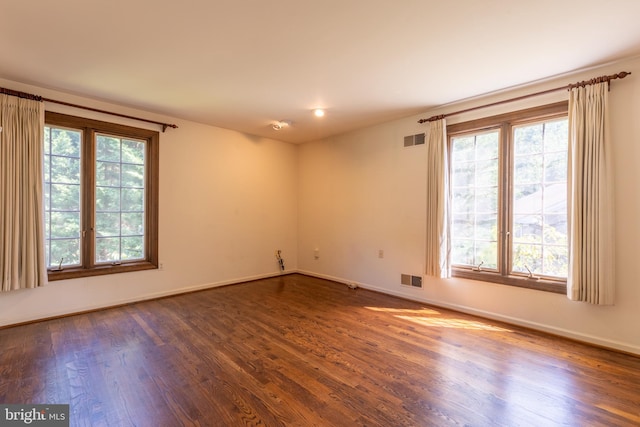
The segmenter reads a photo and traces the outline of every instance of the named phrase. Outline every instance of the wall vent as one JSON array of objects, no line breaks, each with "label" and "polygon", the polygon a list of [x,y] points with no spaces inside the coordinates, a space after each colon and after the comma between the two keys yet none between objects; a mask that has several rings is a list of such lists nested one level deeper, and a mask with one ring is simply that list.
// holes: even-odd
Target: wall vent
[{"label": "wall vent", "polygon": [[421,133],[419,134],[412,135],[406,136],[404,138],[404,147],[408,147],[412,146],[425,144],[425,133]]},{"label": "wall vent", "polygon": [[414,287],[421,288],[423,287],[422,278],[421,276],[416,276],[405,274],[401,274],[401,283],[402,285]]}]

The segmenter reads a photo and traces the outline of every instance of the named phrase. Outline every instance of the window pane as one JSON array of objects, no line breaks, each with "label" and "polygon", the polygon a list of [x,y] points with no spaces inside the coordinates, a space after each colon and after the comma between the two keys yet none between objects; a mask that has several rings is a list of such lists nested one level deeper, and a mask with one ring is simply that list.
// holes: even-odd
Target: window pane
[{"label": "window pane", "polygon": [[477,214],[475,218],[476,223],[475,232],[475,238],[481,240],[485,240],[495,242],[497,241],[497,218],[495,214]]},{"label": "window pane", "polygon": [[[50,219],[50,215],[51,215],[49,211],[45,211],[44,218],[45,216],[45,236],[49,236],[50,234],[50,223],[51,223]],[[48,244],[48,238],[45,243],[46,244]]]},{"label": "window pane", "polygon": [[548,276],[563,277],[567,277],[568,273],[568,248],[566,244],[563,245],[555,246],[548,245],[544,247],[543,264],[543,274]]},{"label": "window pane", "polygon": [[[517,185],[513,186],[514,196],[513,210],[514,214],[534,214],[541,211],[543,200],[543,195],[542,186],[539,184],[530,184],[526,185]],[[565,191],[566,193],[566,186]]]},{"label": "window pane", "polygon": [[477,241],[476,244],[474,265],[482,268],[493,269],[497,269],[497,242],[493,242]]},{"label": "window pane", "polygon": [[127,236],[132,236],[136,235],[141,236],[144,234],[144,214],[141,212],[137,213],[121,213],[121,231],[122,235]]},{"label": "window pane", "polygon": [[97,161],[96,164],[96,186],[120,187],[120,171],[121,165],[118,163],[107,162]]},{"label": "window pane", "polygon": [[51,147],[51,128],[47,126],[44,129],[44,152],[45,156],[46,156],[50,155]]},{"label": "window pane", "polygon": [[452,261],[453,265],[478,266],[481,262],[483,268],[497,269],[498,196],[499,164],[498,160],[499,144],[499,131],[489,131],[461,137],[453,137],[451,146],[452,176]]},{"label": "window pane", "polygon": [[455,138],[453,148],[458,163],[466,161],[475,161],[475,136],[464,136]]},{"label": "window pane", "polygon": [[555,182],[567,182],[568,162],[568,153],[566,150],[562,152],[545,154],[544,165],[544,179],[546,183]]},{"label": "window pane", "polygon": [[514,215],[513,224],[513,241],[516,242],[541,243],[542,239],[542,215],[535,215]]},{"label": "window pane", "polygon": [[522,244],[518,243],[513,245],[513,260],[512,271],[528,274],[529,270],[534,274],[542,274],[542,245],[528,244]]},{"label": "window pane", "polygon": [[497,217],[498,201],[498,187],[491,187],[489,188],[480,188],[476,189],[476,196],[475,200],[476,204],[476,213],[492,213]]},{"label": "window pane", "polygon": [[127,237],[118,237],[96,238],[96,263],[110,263],[128,260],[135,260],[144,259],[144,238],[141,236],[131,236]]},{"label": "window pane", "polygon": [[453,263],[459,265],[472,266],[476,266],[474,254],[474,241],[471,239],[452,239],[452,248],[451,257]]},{"label": "window pane", "polygon": [[568,242],[567,225],[567,218],[565,214],[544,215],[544,234],[543,238],[545,244],[558,244],[566,246]]},{"label": "window pane", "polygon": [[51,184],[47,186],[50,192],[49,196],[50,200],[54,201],[51,210],[62,211],[71,211],[80,212],[80,185]]},{"label": "window pane", "polygon": [[537,183],[542,181],[543,167],[543,155],[525,155],[523,156],[516,156],[514,160],[514,184],[520,184]]},{"label": "window pane", "polygon": [[50,259],[47,265],[54,268],[61,266],[65,266],[80,265],[80,241],[79,237],[74,239],[58,239],[50,240],[48,249]]},{"label": "window pane", "polygon": [[464,187],[462,188],[455,188],[453,191],[453,205],[455,208],[455,214],[466,213],[473,213],[475,208],[475,191],[471,188]]},{"label": "window pane", "polygon": [[50,158],[50,163],[49,167],[50,173],[50,182],[80,184],[80,159],[67,157],[55,156],[51,155]]},{"label": "window pane", "polygon": [[454,214],[452,222],[452,234],[458,239],[471,239],[474,237],[475,221],[473,215],[466,215]]},{"label": "window pane", "polygon": [[104,187],[96,187],[96,212],[106,212],[113,211],[118,212],[120,211],[121,197],[120,192],[122,191],[118,188]]},{"label": "window pane", "polygon": [[476,136],[476,160],[491,159],[497,159],[499,149],[498,140],[499,132],[492,132],[490,133],[480,134]]},{"label": "window pane", "polygon": [[81,164],[80,160],[82,132],[77,130],[45,126],[44,133],[44,188],[45,248],[45,261],[48,268],[62,267],[81,264],[80,240],[81,228],[81,211],[80,194]]},{"label": "window pane", "polygon": [[497,242],[480,241],[469,239],[457,239],[452,242],[452,257],[456,265],[475,267],[479,267],[483,269],[497,269]]},{"label": "window pane", "polygon": [[121,259],[126,260],[133,260],[140,259],[144,258],[144,240],[142,236],[137,236],[133,237],[122,237],[122,250]]},{"label": "window pane", "polygon": [[79,158],[80,156],[80,151],[82,136],[82,132],[78,130],[55,128],[51,127],[48,133],[50,146],[45,148],[45,151],[53,155],[72,157]]},{"label": "window pane", "polygon": [[453,178],[452,182],[454,187],[467,187],[472,186],[475,180],[475,162],[457,162],[457,161],[453,163]]},{"label": "window pane", "polygon": [[47,239],[49,254],[50,266],[58,266],[61,258],[64,258],[62,266],[75,265],[80,264],[80,249],[79,245],[80,237],[80,221],[79,212],[65,213],[67,212],[50,212],[48,216],[50,222],[47,228],[49,232],[49,236],[55,236]]},{"label": "window pane", "polygon": [[128,140],[122,140],[122,162],[141,165],[145,164],[145,146],[144,142],[140,141]]},{"label": "window pane", "polygon": [[511,271],[528,274],[527,268],[536,276],[566,277],[567,265],[567,157],[568,147],[567,119],[562,119],[516,127],[514,131],[514,158],[512,212],[512,249]]},{"label": "window pane", "polygon": [[97,135],[96,140],[96,161],[103,161],[119,163],[121,161],[120,146],[120,139],[113,137],[102,135]]},{"label": "window pane", "polygon": [[98,135],[96,142],[96,210],[95,214],[96,226],[96,263],[108,263],[144,259],[145,255],[144,241],[145,237],[145,142],[105,135]]},{"label": "window pane", "polygon": [[531,155],[529,154],[540,153],[543,151],[543,124],[537,124],[535,125],[531,125],[519,127],[514,130],[514,139],[515,143],[514,147],[516,156]]},{"label": "window pane", "polygon": [[[43,180],[46,182],[51,182],[50,166],[51,160],[51,156],[49,155],[45,155],[44,157],[43,172]],[[51,145],[49,144],[45,144],[45,146],[49,147]]]},{"label": "window pane", "polygon": [[565,118],[561,120],[546,122],[544,132],[544,151],[548,153],[556,151],[566,153],[568,145],[568,122]]},{"label": "window pane", "polygon": [[476,167],[475,186],[496,186],[498,179],[498,163],[496,158],[488,160],[480,161],[476,162]]},{"label": "window pane", "polygon": [[543,208],[545,213],[555,213],[562,214],[566,219],[567,211],[567,185],[565,181],[564,183],[547,185],[544,188],[543,199]]},{"label": "window pane", "polygon": [[80,217],[79,212],[65,212],[51,211],[51,223],[50,225],[51,235],[57,238],[76,237],[80,237]]},{"label": "window pane", "polygon": [[105,238],[97,237],[96,240],[96,263],[107,263],[120,261],[120,237],[109,238]]},{"label": "window pane", "polygon": [[120,236],[120,213],[119,212],[115,213],[96,213],[96,236],[101,237]]},{"label": "window pane", "polygon": [[122,164],[122,187],[144,188],[144,165],[140,165]]},{"label": "window pane", "polygon": [[45,208],[45,213],[47,213],[51,210],[49,209],[51,202],[50,196],[51,190],[51,183],[50,185],[46,179],[43,188],[43,192],[44,190],[43,197],[43,201]]},{"label": "window pane", "polygon": [[140,189],[122,189],[122,211],[144,211],[144,190]]}]

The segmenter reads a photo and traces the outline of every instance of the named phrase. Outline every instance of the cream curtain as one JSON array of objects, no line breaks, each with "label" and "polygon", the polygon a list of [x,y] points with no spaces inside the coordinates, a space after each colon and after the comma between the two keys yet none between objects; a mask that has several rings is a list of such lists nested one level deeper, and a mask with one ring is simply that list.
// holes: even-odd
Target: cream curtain
[{"label": "cream curtain", "polygon": [[44,107],[42,102],[0,94],[0,173],[0,265],[1,291],[6,291],[41,286],[46,283],[46,269],[44,259],[43,183],[43,143]]},{"label": "cream curtain", "polygon": [[569,106],[569,174],[568,178],[569,222],[569,268],[567,288],[568,299],[602,305],[610,305],[614,303],[614,226],[612,164],[607,107],[608,107],[608,83],[599,83],[587,86],[575,88],[570,91]]},{"label": "cream curtain", "polygon": [[448,184],[449,180],[448,165],[448,156],[446,130],[446,123],[444,119],[429,122],[429,128],[427,132],[426,150],[427,160],[427,193],[426,198],[427,202],[426,235],[426,275],[441,277],[450,277],[450,260],[449,211],[450,201]]}]

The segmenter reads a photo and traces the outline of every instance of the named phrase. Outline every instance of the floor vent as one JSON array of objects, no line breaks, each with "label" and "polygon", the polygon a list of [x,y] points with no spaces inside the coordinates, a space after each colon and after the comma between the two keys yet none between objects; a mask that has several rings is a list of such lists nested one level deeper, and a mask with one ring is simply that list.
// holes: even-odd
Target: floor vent
[{"label": "floor vent", "polygon": [[414,287],[421,288],[423,287],[422,282],[422,277],[420,276],[416,276],[405,274],[401,274],[401,283],[402,285]]},{"label": "floor vent", "polygon": [[406,136],[404,138],[404,147],[408,147],[412,146],[425,144],[425,133],[421,133],[419,134],[412,135]]}]

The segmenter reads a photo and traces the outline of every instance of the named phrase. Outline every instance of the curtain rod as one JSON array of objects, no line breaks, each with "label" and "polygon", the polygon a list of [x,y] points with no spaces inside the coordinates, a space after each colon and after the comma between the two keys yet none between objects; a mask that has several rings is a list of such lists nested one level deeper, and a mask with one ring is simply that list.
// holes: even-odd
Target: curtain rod
[{"label": "curtain rod", "polygon": [[167,128],[178,128],[178,126],[174,124],[169,124],[152,120],[131,116],[99,109],[66,102],[43,97],[38,95],[30,94],[25,92],[17,91],[0,87],[0,94],[2,94],[43,102],[48,102],[96,112],[120,117],[155,124],[162,126],[162,131],[165,132]]},{"label": "curtain rod", "polygon": [[622,79],[631,74],[631,72],[623,72],[625,71],[613,75],[603,76],[580,82],[538,92],[504,100],[465,109],[441,115],[433,116],[426,119],[422,119],[418,120],[418,123],[430,122],[446,118],[447,117],[464,113],[480,109],[517,101],[554,92],[562,90],[570,90],[577,87],[583,87],[594,84],[606,82],[610,85],[610,81],[616,79]]}]

